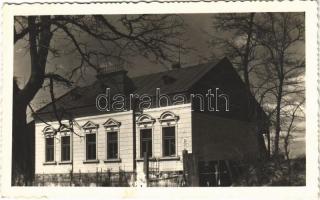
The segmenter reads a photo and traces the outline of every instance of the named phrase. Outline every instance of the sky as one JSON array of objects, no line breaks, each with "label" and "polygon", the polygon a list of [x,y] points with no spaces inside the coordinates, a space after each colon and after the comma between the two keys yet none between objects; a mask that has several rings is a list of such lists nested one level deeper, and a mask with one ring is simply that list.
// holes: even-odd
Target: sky
[{"label": "sky", "polygon": [[[192,51],[185,55],[181,55],[181,61],[187,65],[191,65],[199,63],[201,57],[210,58],[212,54],[212,50],[209,46],[208,41],[210,39],[205,32],[212,31],[211,27],[212,21],[212,14],[198,14],[194,15],[188,14],[190,15],[181,15],[185,22],[187,26],[184,36],[188,39],[184,45],[193,47],[196,51]],[[29,78],[30,72],[30,61],[28,52],[26,48],[26,44],[23,40],[15,45],[15,51],[14,70],[14,74],[22,83]],[[167,70],[169,66],[163,66],[159,64],[152,63],[142,57],[135,57],[130,60],[133,64],[128,67],[129,76],[135,76]],[[72,58],[68,57],[62,57],[61,59],[57,59],[53,62],[48,62],[48,68],[49,70],[53,69],[57,67],[64,67],[68,64],[73,63],[75,58]]]},{"label": "sky", "polygon": [[[213,50],[209,46],[208,42],[210,38],[207,33],[214,30],[211,28],[213,14],[187,14],[181,15],[186,25],[184,36],[187,39],[184,45],[194,48],[185,55],[181,54],[181,59],[182,67],[190,66],[197,64],[205,59],[209,59],[212,55]],[[26,83],[30,75],[30,57],[26,41],[22,40],[15,43],[14,54],[14,75],[18,81],[18,84],[21,88]],[[165,65],[152,62],[142,56],[138,56],[130,58],[130,65],[125,67],[128,72],[128,76],[133,77],[167,70],[171,67],[169,63]],[[63,55],[59,58],[50,59],[50,55],[47,63],[46,72],[57,72],[61,74],[69,72],[71,67],[77,66],[79,59],[73,55],[63,56]],[[40,108],[48,102],[50,102],[48,89],[41,89],[32,102],[34,109]],[[76,84],[80,86],[91,84],[95,79],[96,72],[88,68],[85,74],[85,80],[81,80]],[[68,91],[69,89],[62,86],[57,86],[55,89],[55,93],[57,97]],[[64,44],[59,41],[50,43],[57,47],[65,48]]]},{"label": "sky", "polygon": [[[209,42],[211,38],[208,33],[212,35],[217,35],[222,34],[217,32],[212,28],[213,14],[184,14],[186,15],[181,15],[186,25],[184,36],[187,39],[183,45],[187,46],[191,46],[193,50],[184,55],[181,55],[181,62],[183,67],[195,65],[201,62],[205,62],[206,59],[211,59],[213,55],[221,56],[221,50],[210,47]],[[19,86],[23,87],[30,75],[30,58],[26,41],[20,41],[15,45],[14,52],[14,76],[17,78]],[[145,74],[154,73],[170,69],[170,63],[165,66],[150,61],[141,56],[130,58],[130,65],[126,67],[129,76],[133,77]],[[63,57],[52,59],[48,59],[46,71],[49,72],[55,71],[61,73],[70,70],[70,66],[76,66],[79,61],[77,57],[73,56],[61,56]],[[35,110],[50,102],[49,93],[48,89],[41,89],[31,103]],[[92,83],[95,79],[95,72],[87,70],[85,74],[85,80],[81,80],[77,85],[87,85]],[[298,133],[296,137],[296,146],[291,147],[296,151],[304,144],[305,133]],[[57,86],[55,89],[56,96],[59,96],[70,90],[61,86]],[[58,43],[52,43],[57,47],[64,48],[66,44],[56,42]],[[298,49],[298,51],[304,51],[304,49]],[[300,125],[304,127],[304,124]]]}]

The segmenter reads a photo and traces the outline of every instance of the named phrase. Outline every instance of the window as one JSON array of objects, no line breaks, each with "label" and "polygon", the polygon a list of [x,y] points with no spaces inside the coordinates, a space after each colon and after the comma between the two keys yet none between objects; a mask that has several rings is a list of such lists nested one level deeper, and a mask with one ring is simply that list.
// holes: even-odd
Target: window
[{"label": "window", "polygon": [[45,138],[45,146],[46,150],[44,151],[46,151],[45,156],[45,161],[48,162],[53,162],[54,160],[54,137],[49,137]]},{"label": "window", "polygon": [[105,162],[108,162],[108,160],[112,162],[118,161],[119,163],[120,161],[120,157],[118,149],[119,147],[119,140],[118,135],[120,130],[121,122],[118,122],[117,120],[110,118],[103,124],[106,132],[106,158]]},{"label": "window", "polygon": [[70,136],[62,136],[61,139],[61,161],[68,161],[72,160],[70,158]]},{"label": "window", "polygon": [[152,136],[153,124],[155,123],[155,119],[150,116],[151,115],[145,114],[143,114],[139,116],[137,120],[137,126],[140,130],[140,155],[141,159],[143,157],[145,152],[147,152],[147,156],[151,158],[153,154],[152,149]]},{"label": "window", "polygon": [[144,152],[147,152],[147,156],[150,157],[152,157],[152,129],[141,129],[140,132],[140,157],[142,158],[144,156]]},{"label": "window", "polygon": [[110,159],[114,159],[118,158],[118,132],[107,132],[107,158]]},{"label": "window", "polygon": [[89,133],[91,134],[86,134],[86,160],[95,160],[96,158],[96,134],[94,133]]},{"label": "window", "polygon": [[[98,163],[97,156],[97,149],[96,145],[97,137],[97,133],[99,125],[94,123],[90,121],[88,121],[81,127],[84,129],[85,135],[85,157],[86,161],[90,161],[89,163],[93,162],[92,161],[96,162],[97,161]],[[86,163],[85,161],[84,163]]]},{"label": "window", "polygon": [[55,131],[53,127],[51,126],[46,126],[42,131],[45,137],[44,136],[45,150],[45,162],[52,163],[55,161],[55,142],[54,135]]},{"label": "window", "polygon": [[180,117],[170,111],[164,111],[166,112],[162,113],[159,119],[159,121],[162,127],[162,153],[164,157],[176,156],[177,151],[178,152],[176,144],[177,134],[177,125]]},{"label": "window", "polygon": [[162,128],[163,140],[163,156],[175,156],[176,151],[175,144],[175,127],[164,127]]}]

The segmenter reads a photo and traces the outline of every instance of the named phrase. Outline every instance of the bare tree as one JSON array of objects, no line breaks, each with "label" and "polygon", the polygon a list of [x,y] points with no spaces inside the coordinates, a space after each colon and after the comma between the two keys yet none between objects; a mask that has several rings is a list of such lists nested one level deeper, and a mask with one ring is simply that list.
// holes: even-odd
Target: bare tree
[{"label": "bare tree", "polygon": [[[260,71],[259,69],[264,66],[264,57],[263,52],[260,46],[257,42],[257,37],[259,25],[261,21],[261,14],[257,13],[229,13],[227,14],[220,14],[213,17],[213,27],[216,31],[211,36],[211,46],[216,49],[218,49],[226,56],[230,58],[232,63],[240,73],[243,79],[246,91],[247,104],[246,107],[246,120],[254,122],[258,130],[257,132],[259,138],[263,132],[267,137],[267,156],[270,156],[270,143],[269,118],[271,117],[260,110],[263,105],[264,96],[268,91],[261,88],[266,84],[257,79],[256,73]],[[259,140],[262,144],[265,140]],[[258,103],[254,98],[259,99]],[[264,154],[264,152],[260,152]]]},{"label": "bare tree", "polygon": [[300,128],[294,123],[304,119],[303,105],[305,101],[303,97],[299,103],[299,101],[295,101],[289,104],[288,105],[289,108],[284,111],[283,118],[286,120],[282,120],[282,125],[283,129],[286,129],[284,134],[283,137],[283,145],[285,160],[286,158],[288,184],[291,185],[292,173],[291,161],[290,152],[290,146],[292,139],[294,139],[293,133],[296,129]]},{"label": "bare tree", "polygon": [[299,112],[303,112],[301,106],[303,105],[304,101],[304,100],[301,102],[299,102],[295,105],[290,105],[291,109],[286,113],[286,115],[288,119],[286,123],[286,132],[283,139],[284,139],[284,145],[283,143],[285,156],[287,160],[290,160],[290,151],[289,149],[290,141],[292,138],[292,131],[296,128],[297,128],[294,123],[294,122],[298,120],[298,118],[301,118],[301,114],[299,117]]},{"label": "bare tree", "polygon": [[259,68],[264,65],[263,55],[260,47],[257,41],[257,30],[260,19],[260,15],[256,13],[229,13],[227,14],[219,14],[213,18],[213,26],[216,31],[211,37],[211,43],[212,47],[220,50],[223,52],[223,56],[229,57],[234,65],[239,71],[244,81],[247,93],[247,120],[255,120],[258,124],[257,105],[253,98],[256,94],[256,78],[255,71]]},{"label": "bare tree", "polygon": [[254,61],[258,60],[256,55],[255,57],[256,46],[254,38],[256,33],[255,28],[255,13],[241,14],[236,14],[233,13],[229,14],[220,14],[214,17],[213,22],[213,28],[222,34],[221,36],[217,36],[218,34],[211,35],[211,43],[214,48],[218,47],[222,49],[224,55],[230,58],[235,66],[242,72],[243,78],[246,86],[249,92],[251,90],[250,85],[250,73],[254,65]]},{"label": "bare tree", "polygon": [[[52,101],[54,101],[53,90],[53,82],[61,82],[68,85],[72,84],[72,78],[77,74],[81,76],[84,68],[89,68],[97,71],[101,60],[107,61],[111,59],[121,60],[123,63],[128,56],[139,54],[149,59],[160,62],[171,61],[175,60],[176,48],[181,48],[178,40],[183,32],[183,21],[180,17],[173,15],[136,15],[116,17],[109,17],[98,15],[92,16],[19,16],[14,18],[14,44],[21,42],[26,42],[30,57],[31,74],[26,84],[21,89],[14,79],[13,98],[13,148],[12,179],[13,181],[21,175],[25,176],[24,179],[30,179],[27,172],[29,167],[26,164],[28,150],[24,149],[25,134],[23,134],[26,129],[26,111],[28,106],[39,90],[43,87],[46,80],[49,80],[51,96]],[[64,74],[48,73],[48,57],[52,58],[71,55],[79,58],[79,65],[70,67],[68,75]],[[63,47],[59,49],[57,45],[63,43]]]},{"label": "bare tree", "polygon": [[276,103],[274,112],[275,116],[274,127],[275,125],[274,151],[274,155],[278,157],[279,151],[279,144],[281,128],[281,115],[285,106],[285,100],[288,96],[297,94],[298,93],[303,95],[304,87],[293,91],[288,89],[289,88],[301,85],[302,81],[292,81],[292,78],[296,77],[304,73],[305,59],[298,54],[297,51],[299,45],[303,45],[304,39],[304,14],[298,13],[267,13],[262,16],[263,21],[260,25],[257,40],[265,49],[267,53],[265,58],[266,62],[265,68],[268,75],[268,88],[272,88],[269,93],[275,97],[275,101]]},{"label": "bare tree", "polygon": [[[221,14],[214,17],[213,27],[223,34],[218,34],[212,35],[212,47],[222,49],[223,54],[228,56],[241,72],[244,81],[248,91],[252,92],[260,104],[267,113],[267,117],[270,121],[270,126],[275,127],[274,148],[274,154],[278,156],[279,150],[279,144],[281,128],[281,122],[287,118],[284,116],[285,108],[289,105],[286,99],[296,94],[294,93],[304,94],[304,88],[299,86],[303,85],[303,80],[292,80],[303,73],[304,69],[304,53],[298,52],[299,46],[303,46],[304,38],[304,16],[300,13],[247,13],[245,14]],[[248,118],[255,117],[254,112],[249,112]],[[248,107],[248,111],[252,110],[252,100]]]}]

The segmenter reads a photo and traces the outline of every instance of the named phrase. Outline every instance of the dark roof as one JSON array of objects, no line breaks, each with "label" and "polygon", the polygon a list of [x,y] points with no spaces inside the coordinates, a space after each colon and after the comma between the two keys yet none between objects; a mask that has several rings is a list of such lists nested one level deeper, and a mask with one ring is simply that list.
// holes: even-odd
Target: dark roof
[{"label": "dark roof", "polygon": [[[161,93],[169,94],[186,91],[190,88],[211,69],[215,66],[214,63],[205,63],[207,64],[202,64],[190,67],[181,68],[158,73],[150,74],[142,76],[132,78],[133,82],[137,89],[134,93],[141,94],[155,94],[155,88],[161,88]],[[164,80],[167,77],[173,81],[168,83]]]},{"label": "dark roof", "polygon": [[[215,65],[214,63],[210,62],[209,63],[203,64],[160,72],[131,78],[133,84],[135,89],[131,93],[142,95],[142,94],[155,95],[156,88],[161,88],[161,94],[170,94],[187,91],[209,71],[215,66],[219,65],[219,63]],[[105,88],[101,89],[101,83],[97,80],[91,85],[83,87],[77,87],[58,98],[55,103],[56,107],[59,108],[63,107],[63,109],[67,110],[79,108],[90,107],[94,106],[94,109],[97,110],[95,107],[96,99],[97,95],[105,92]],[[51,102],[37,111],[38,114],[47,113],[53,112],[53,107]],[[112,87],[111,90],[112,93]]]}]

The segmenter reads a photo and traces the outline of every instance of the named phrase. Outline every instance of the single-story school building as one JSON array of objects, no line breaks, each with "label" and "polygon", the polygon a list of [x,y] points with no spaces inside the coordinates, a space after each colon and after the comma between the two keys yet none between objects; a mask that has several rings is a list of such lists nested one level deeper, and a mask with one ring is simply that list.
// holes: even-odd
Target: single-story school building
[{"label": "single-story school building", "polygon": [[[243,82],[227,58],[217,63],[209,63],[186,67],[175,65],[168,71],[135,77],[127,77],[127,72],[120,67],[103,67],[97,75],[97,80],[91,85],[74,89],[37,111],[35,117],[35,179],[36,185],[62,185],[129,186],[150,185],[167,186],[185,185],[192,186],[224,186],[232,184],[233,168],[239,160],[248,162],[265,158],[268,153],[264,139],[264,134],[268,135],[268,124],[266,115],[255,99],[246,88]],[[62,119],[57,121],[57,116]]]}]

